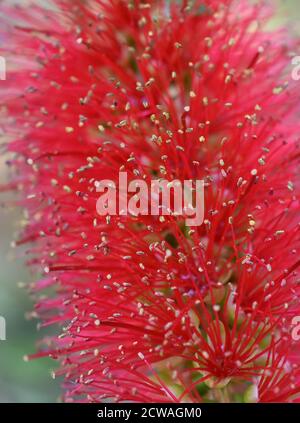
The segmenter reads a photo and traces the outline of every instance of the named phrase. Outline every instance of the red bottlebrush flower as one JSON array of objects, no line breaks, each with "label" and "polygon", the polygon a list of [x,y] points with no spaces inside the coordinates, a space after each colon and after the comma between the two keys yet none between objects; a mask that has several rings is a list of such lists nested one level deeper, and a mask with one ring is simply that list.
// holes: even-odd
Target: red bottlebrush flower
[{"label": "red bottlebrush flower", "polygon": [[[6,149],[13,154],[11,187],[20,190],[20,205],[26,209],[27,224],[18,243],[28,243],[29,264],[44,275],[32,287],[38,297],[35,311],[45,326],[57,324],[62,335],[46,340],[37,356],[51,356],[61,363],[56,375],[64,375],[65,401],[112,401],[163,402],[247,401],[270,402],[300,401],[300,344],[291,335],[293,318],[300,314],[298,269],[299,261],[299,88],[291,76],[290,62],[298,43],[282,30],[267,31],[264,24],[272,13],[264,6],[245,1],[221,0],[192,1],[53,0],[53,7],[5,8],[8,17],[2,25],[1,39],[10,39],[5,55],[11,68],[2,86],[2,126],[9,141]],[[182,216],[99,216],[96,211],[97,193],[95,182],[106,178],[118,182],[119,171],[127,172],[130,179],[140,178],[149,183],[153,178],[205,180],[205,220],[202,226],[187,227]]]}]

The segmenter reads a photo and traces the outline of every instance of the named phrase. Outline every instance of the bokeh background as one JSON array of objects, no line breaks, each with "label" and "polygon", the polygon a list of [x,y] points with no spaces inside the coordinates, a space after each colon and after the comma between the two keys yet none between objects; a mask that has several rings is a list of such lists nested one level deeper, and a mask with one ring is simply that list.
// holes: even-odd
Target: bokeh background
[{"label": "bokeh background", "polygon": [[[1,195],[0,200],[0,315],[6,318],[6,325],[7,341],[0,341],[0,402],[57,402],[60,394],[59,381],[51,379],[51,370],[55,367],[55,363],[49,359],[41,359],[25,362],[22,357],[35,351],[35,346],[41,335],[37,330],[37,321],[25,319],[34,306],[26,291],[19,286],[34,279],[34,277],[24,265],[21,250],[17,254],[10,246],[22,218],[21,213],[8,206],[10,197]],[[286,24],[294,31],[300,34],[300,0],[272,0],[279,5],[278,14],[272,25]],[[0,157],[0,185],[4,184],[7,179],[7,171],[5,165],[5,158]],[[6,3],[16,3],[16,0],[6,0]],[[1,94],[1,85],[6,81],[0,81],[0,96]],[[2,13],[0,0],[0,15]],[[32,0],[33,3],[40,0]],[[40,1],[47,4],[45,0]],[[0,137],[0,144],[3,142]]]}]

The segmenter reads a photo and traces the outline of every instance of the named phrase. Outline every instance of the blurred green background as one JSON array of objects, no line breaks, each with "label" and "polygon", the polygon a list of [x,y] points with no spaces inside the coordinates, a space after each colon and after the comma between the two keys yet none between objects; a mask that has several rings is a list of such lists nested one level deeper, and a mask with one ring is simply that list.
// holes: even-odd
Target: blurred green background
[{"label": "blurred green background", "polygon": [[[41,334],[36,329],[36,321],[26,320],[24,315],[32,310],[33,305],[25,290],[18,288],[18,282],[29,282],[32,278],[20,259],[15,257],[16,252],[10,249],[10,245],[17,227],[17,223],[21,217],[20,213],[3,207],[4,197],[1,197],[0,204],[0,284],[0,315],[6,318],[7,341],[0,341],[0,402],[55,402],[60,394],[59,381],[51,379],[51,370],[56,364],[48,359],[40,359],[28,362],[23,361],[23,356],[35,352],[35,345]],[[300,0],[277,0],[280,6],[277,23],[289,21],[289,27],[300,34]],[[0,185],[5,182],[7,173],[3,157],[0,166]]]},{"label": "blurred green background", "polygon": [[25,313],[30,312],[33,306],[25,289],[18,288],[19,282],[26,282],[31,280],[30,274],[23,264],[17,251],[9,249],[13,234],[16,230],[17,222],[21,217],[19,213],[1,207],[0,216],[0,229],[1,233],[0,254],[0,315],[6,318],[6,341],[0,341],[0,402],[55,402],[59,395],[58,381],[52,379],[50,372],[56,363],[48,359],[42,359],[25,362],[22,357],[35,351],[35,345],[40,335],[36,327],[37,321],[25,319]]}]

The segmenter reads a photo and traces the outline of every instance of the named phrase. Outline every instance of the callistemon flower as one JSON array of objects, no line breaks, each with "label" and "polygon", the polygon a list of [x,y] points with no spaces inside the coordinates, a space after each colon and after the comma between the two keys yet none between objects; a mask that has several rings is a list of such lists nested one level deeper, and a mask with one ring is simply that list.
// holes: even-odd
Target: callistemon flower
[{"label": "callistemon flower", "polygon": [[[26,221],[17,244],[27,243],[28,263],[41,278],[30,286],[37,299],[34,315],[40,318],[43,326],[56,325],[57,336],[46,338],[33,357],[51,356],[61,363],[54,376],[63,376],[64,401],[208,402],[274,402],[297,401],[300,395],[300,343],[292,334],[294,317],[300,315],[298,267],[299,263],[299,101],[300,85],[291,78],[291,59],[297,53],[298,43],[284,30],[265,25],[274,12],[264,5],[246,1],[220,0],[191,1],[143,0],[53,0],[50,6],[2,7],[5,16],[1,25],[2,51],[7,60],[7,80],[1,82],[2,126],[10,158],[11,188],[19,189],[19,204],[25,209]],[[204,181],[204,223],[198,226],[187,226],[184,215],[101,215],[96,211],[98,182],[104,179],[118,182],[119,172],[127,172],[128,180],[141,179],[150,184],[152,179]]]}]

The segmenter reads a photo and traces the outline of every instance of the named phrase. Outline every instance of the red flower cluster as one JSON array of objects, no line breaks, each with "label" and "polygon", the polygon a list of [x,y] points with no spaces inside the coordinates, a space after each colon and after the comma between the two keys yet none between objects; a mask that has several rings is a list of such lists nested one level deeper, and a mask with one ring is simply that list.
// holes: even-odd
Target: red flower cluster
[{"label": "red flower cluster", "polygon": [[[63,329],[61,335],[46,340],[37,356],[52,356],[62,364],[55,375],[64,375],[65,401],[99,401],[103,400],[148,402],[255,401],[297,401],[300,395],[300,344],[291,337],[292,319],[300,314],[299,255],[299,128],[299,86],[291,79],[289,66],[297,45],[283,30],[267,31],[264,25],[271,12],[264,6],[236,0],[177,1],[157,0],[54,0],[51,8],[1,8],[10,19],[2,24],[1,39],[9,39],[5,55],[12,65],[6,81],[1,86],[2,126],[10,141],[6,149],[14,154],[10,162],[13,175],[10,187],[19,189],[28,220],[19,243],[29,243],[29,264],[44,275],[32,287],[38,297],[35,311],[45,326],[56,324]],[[120,170],[149,182],[153,178],[180,179],[201,179],[205,181],[205,222],[199,227],[187,227],[180,216],[98,216],[96,210],[97,195],[95,182],[101,179],[117,180]]]}]

